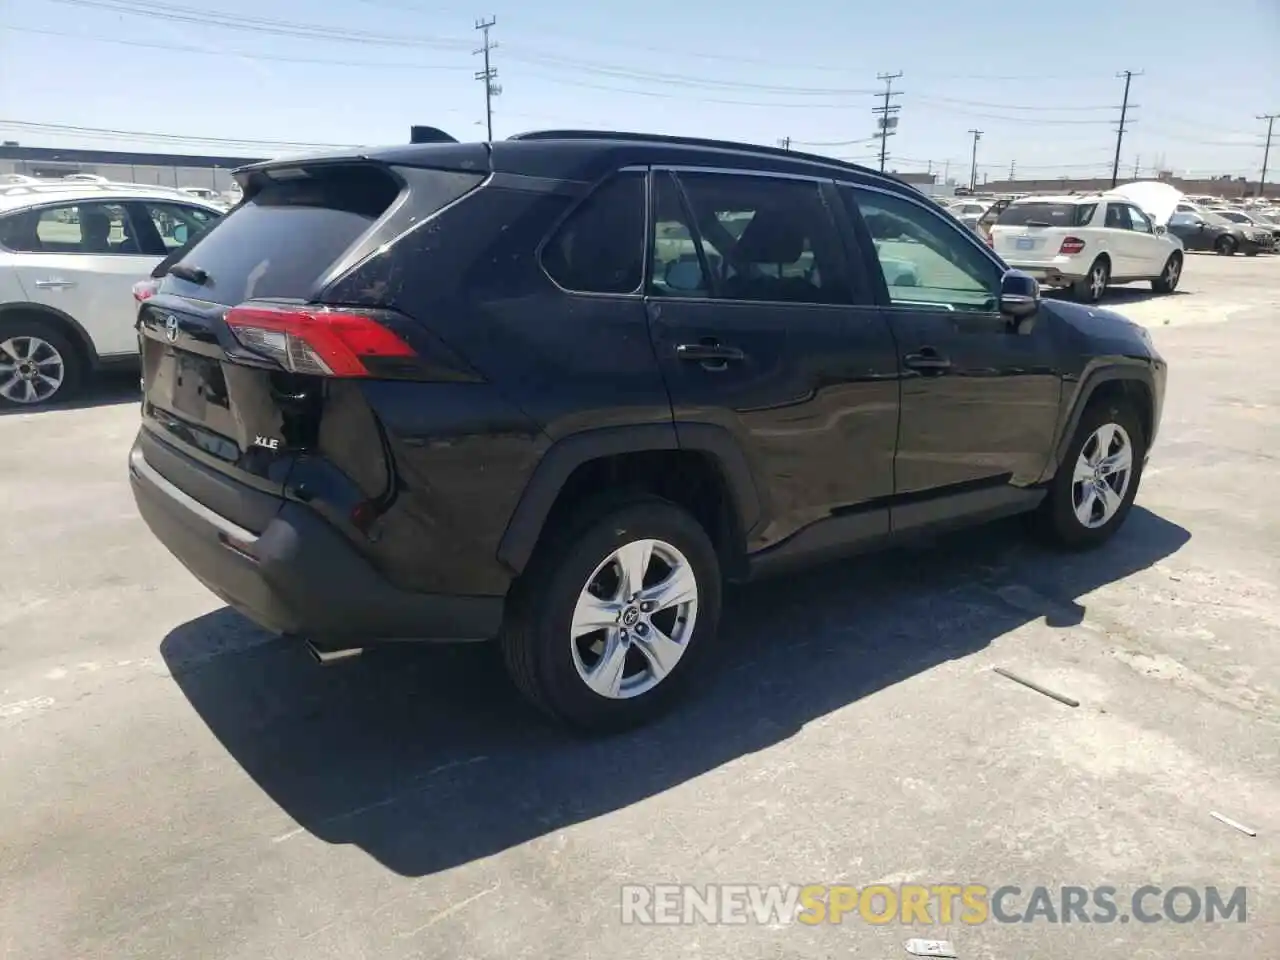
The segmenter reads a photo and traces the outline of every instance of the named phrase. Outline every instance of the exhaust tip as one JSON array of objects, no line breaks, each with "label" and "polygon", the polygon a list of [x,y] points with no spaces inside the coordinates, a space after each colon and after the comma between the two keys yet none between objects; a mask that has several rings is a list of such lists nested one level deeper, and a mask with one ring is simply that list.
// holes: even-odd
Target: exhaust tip
[{"label": "exhaust tip", "polygon": [[307,650],[320,665],[328,665],[353,659],[360,656],[364,651],[364,647],[355,647],[338,649],[324,648],[318,646],[311,641],[305,641]]}]

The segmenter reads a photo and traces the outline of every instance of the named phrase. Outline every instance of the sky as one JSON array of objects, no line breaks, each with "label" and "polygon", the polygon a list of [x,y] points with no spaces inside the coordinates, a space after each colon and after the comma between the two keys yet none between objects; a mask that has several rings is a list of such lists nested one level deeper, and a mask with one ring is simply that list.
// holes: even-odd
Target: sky
[{"label": "sky", "polygon": [[[491,18],[492,63],[502,92],[493,99],[494,138],[544,128],[626,129],[773,144],[790,137],[792,147],[878,166],[875,107],[883,104],[880,74],[893,73],[898,129],[888,143],[888,170],[940,172],[967,181],[976,129],[979,178],[1080,176],[1110,174],[1124,84],[1117,72],[1133,70],[1121,174],[1151,175],[1157,167],[1185,175],[1259,175],[1268,113],[1280,113],[1280,0],[1240,0],[1217,4],[1184,0],[1134,0],[867,2],[863,0],[628,0],[476,0],[486,6],[428,0],[0,0],[0,139],[36,146],[92,147],[256,157],[323,147],[406,142],[411,123],[437,125],[461,140],[485,137],[478,17]],[[1270,164],[1280,174],[1280,121]]]}]

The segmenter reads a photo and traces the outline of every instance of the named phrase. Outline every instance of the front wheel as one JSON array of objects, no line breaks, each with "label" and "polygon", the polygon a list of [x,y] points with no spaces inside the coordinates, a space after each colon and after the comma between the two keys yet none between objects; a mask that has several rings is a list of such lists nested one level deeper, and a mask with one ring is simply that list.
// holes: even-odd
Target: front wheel
[{"label": "front wheel", "polygon": [[1175,291],[1179,281],[1183,264],[1181,255],[1175,252],[1169,258],[1164,267],[1160,276],[1152,281],[1153,291],[1160,294],[1170,294]]},{"label": "front wheel", "polygon": [[1041,506],[1042,531],[1058,545],[1074,549],[1094,547],[1108,540],[1125,521],[1136,495],[1146,451],[1146,440],[1139,416],[1127,400],[1105,399],[1091,404],[1083,414],[1064,458]]},{"label": "front wheel", "polygon": [[688,512],[663,499],[640,497],[624,503],[588,507],[540,548],[513,594],[512,607],[501,641],[507,667],[518,688],[535,705],[554,718],[591,734],[637,726],[657,716],[698,674],[717,632],[721,601],[721,577],[717,554],[705,530]]}]

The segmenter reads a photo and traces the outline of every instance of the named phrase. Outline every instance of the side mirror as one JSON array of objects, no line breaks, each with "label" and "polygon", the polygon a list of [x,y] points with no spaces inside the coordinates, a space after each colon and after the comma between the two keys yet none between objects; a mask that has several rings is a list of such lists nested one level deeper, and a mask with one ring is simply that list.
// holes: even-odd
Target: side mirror
[{"label": "side mirror", "polygon": [[1009,270],[1002,278],[1000,292],[1000,312],[1014,321],[1020,321],[1035,314],[1040,304],[1040,287],[1038,281],[1028,274],[1017,270]]},{"label": "side mirror", "polygon": [[1163,225],[1157,225],[1154,230],[1156,235],[1163,235],[1167,233],[1167,228]]},{"label": "side mirror", "polygon": [[670,289],[681,292],[693,292],[702,289],[702,270],[699,261],[695,259],[683,259],[672,262],[665,268],[664,279]]}]

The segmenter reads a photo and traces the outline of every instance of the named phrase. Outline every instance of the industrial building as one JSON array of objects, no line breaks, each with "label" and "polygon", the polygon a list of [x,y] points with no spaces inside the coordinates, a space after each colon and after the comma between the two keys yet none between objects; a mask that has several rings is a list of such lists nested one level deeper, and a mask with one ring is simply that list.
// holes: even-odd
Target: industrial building
[{"label": "industrial building", "polygon": [[111,180],[177,187],[203,187],[223,193],[233,188],[232,170],[261,158],[194,155],[22,146],[12,142],[0,143],[0,174],[18,174],[35,177],[60,178],[73,173],[95,174]]}]

